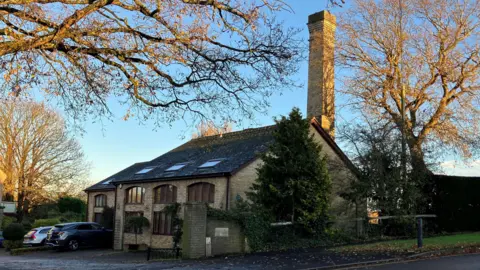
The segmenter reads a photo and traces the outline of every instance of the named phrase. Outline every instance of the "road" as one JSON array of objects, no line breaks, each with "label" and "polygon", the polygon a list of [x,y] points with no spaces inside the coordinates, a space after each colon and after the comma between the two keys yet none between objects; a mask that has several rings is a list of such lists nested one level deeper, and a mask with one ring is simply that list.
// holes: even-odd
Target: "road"
[{"label": "road", "polygon": [[402,263],[390,264],[372,267],[361,268],[359,269],[382,270],[398,270],[402,269],[415,270],[476,270],[480,269],[480,254],[472,254],[474,255],[469,255],[446,257],[427,260],[416,261],[407,263]]},{"label": "road", "polygon": [[[82,270],[99,269],[123,270],[138,269],[142,270],[159,269],[170,269],[181,270],[200,269],[205,270],[209,269],[234,270],[276,270],[305,269],[337,265],[344,263],[350,263],[361,260],[369,261],[379,259],[365,256],[355,257],[347,256],[342,259],[341,254],[337,254],[338,259],[331,254],[327,256],[321,252],[315,254],[309,251],[308,256],[297,252],[288,255],[283,253],[281,257],[270,254],[256,254],[245,256],[224,257],[201,260],[149,262],[145,262],[145,254],[128,252],[117,252],[109,250],[85,250],[74,252],[61,252],[47,251],[28,254],[20,256],[10,256],[0,248],[0,270],[9,270],[13,269],[20,270],[26,269],[53,270]],[[406,263],[400,263],[358,268],[356,269],[383,270],[396,270],[400,269],[425,270],[433,269],[438,270],[480,270],[480,254],[470,255],[440,258]]]}]

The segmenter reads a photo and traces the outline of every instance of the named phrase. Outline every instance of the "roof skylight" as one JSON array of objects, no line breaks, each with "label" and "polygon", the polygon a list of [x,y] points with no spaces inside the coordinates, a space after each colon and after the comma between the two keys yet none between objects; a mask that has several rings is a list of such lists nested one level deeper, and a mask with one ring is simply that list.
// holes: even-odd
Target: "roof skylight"
[{"label": "roof skylight", "polygon": [[112,181],[112,179],[110,179],[102,183],[103,185],[107,185],[111,183]]},{"label": "roof skylight", "polygon": [[222,159],[212,159],[214,160],[210,160],[204,163],[197,168],[208,168],[216,166],[218,164],[224,160]]},{"label": "roof skylight", "polygon": [[146,167],[139,171],[134,174],[144,174],[149,172],[156,168],[155,166],[150,166],[152,167]]},{"label": "roof skylight", "polygon": [[181,169],[187,165],[187,163],[178,163],[166,169],[165,171],[177,171]]}]

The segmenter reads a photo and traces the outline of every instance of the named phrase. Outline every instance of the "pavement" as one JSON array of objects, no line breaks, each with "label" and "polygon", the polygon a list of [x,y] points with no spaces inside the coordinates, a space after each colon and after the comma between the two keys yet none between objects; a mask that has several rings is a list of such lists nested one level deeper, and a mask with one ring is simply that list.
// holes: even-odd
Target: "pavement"
[{"label": "pavement", "polygon": [[178,260],[146,262],[146,254],[142,252],[119,252],[111,250],[99,249],[80,250],[75,252],[43,251],[16,256],[11,256],[0,248],[0,270],[21,269],[47,269],[51,270],[58,269],[78,270],[97,269],[113,269],[117,270],[132,269],[174,269],[178,270],[195,269],[227,269],[232,270],[261,269],[325,269],[333,267],[340,269],[372,269],[376,270],[417,269],[466,269],[480,269],[480,254],[476,255],[453,256],[419,261],[390,264],[382,264],[374,266],[362,267],[354,266],[347,268],[340,266],[351,263],[402,259],[400,255],[388,254],[375,254],[335,253],[319,249],[306,249],[282,252],[259,253],[239,256],[220,257],[198,260]]}]

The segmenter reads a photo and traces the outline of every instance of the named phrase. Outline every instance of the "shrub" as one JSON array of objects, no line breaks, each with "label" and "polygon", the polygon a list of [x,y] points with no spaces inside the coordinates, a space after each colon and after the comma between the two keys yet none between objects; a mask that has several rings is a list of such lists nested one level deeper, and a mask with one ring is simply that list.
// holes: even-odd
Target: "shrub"
[{"label": "shrub", "polygon": [[59,219],[62,222],[78,222],[86,220],[84,214],[80,213],[72,212],[73,211],[69,211],[62,213]]},{"label": "shrub", "polygon": [[7,251],[15,249],[22,248],[23,246],[23,239],[21,240],[5,240],[3,241],[3,245],[6,249]]},{"label": "shrub", "polygon": [[52,218],[48,219],[41,219],[35,220],[34,224],[33,222],[33,227],[36,228],[40,227],[51,226],[61,223],[59,219],[57,218]]},{"label": "shrub", "polygon": [[63,197],[58,200],[58,208],[61,213],[69,212],[80,213],[80,214],[84,212],[85,212],[86,207],[86,203],[82,200],[77,198],[71,197]]},{"label": "shrub", "polygon": [[18,223],[11,223],[11,224],[7,226],[3,232],[3,236],[5,240],[13,240],[11,241],[18,240],[23,240],[23,238],[25,234],[25,230],[23,225]]},{"label": "shrub", "polygon": [[2,221],[1,228],[3,230],[5,230],[10,224],[15,222],[16,220],[15,218],[8,216],[4,216]]}]

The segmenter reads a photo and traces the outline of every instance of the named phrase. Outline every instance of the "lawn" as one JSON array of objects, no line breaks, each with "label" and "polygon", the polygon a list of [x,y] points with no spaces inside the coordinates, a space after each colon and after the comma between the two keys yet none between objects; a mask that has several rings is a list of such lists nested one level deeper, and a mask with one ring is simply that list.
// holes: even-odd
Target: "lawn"
[{"label": "lawn", "polygon": [[334,251],[345,252],[394,252],[425,251],[438,250],[452,248],[459,248],[480,246],[480,232],[470,233],[424,238],[424,244],[422,249],[417,248],[417,239],[397,240],[387,241],[369,244],[345,246],[331,249]]}]

